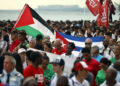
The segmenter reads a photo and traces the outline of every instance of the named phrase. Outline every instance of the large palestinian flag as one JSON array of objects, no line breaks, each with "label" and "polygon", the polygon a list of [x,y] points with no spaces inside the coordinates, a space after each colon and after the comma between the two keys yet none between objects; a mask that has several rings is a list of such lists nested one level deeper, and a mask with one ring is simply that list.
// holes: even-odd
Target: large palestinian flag
[{"label": "large palestinian flag", "polygon": [[25,30],[27,34],[33,36],[31,37],[36,37],[37,34],[41,34],[42,36],[47,35],[49,35],[51,39],[54,39],[54,33],[53,35],[54,31],[51,27],[50,29],[50,27],[36,12],[30,7],[26,4],[22,10],[14,26],[14,28],[16,28],[18,30]]}]

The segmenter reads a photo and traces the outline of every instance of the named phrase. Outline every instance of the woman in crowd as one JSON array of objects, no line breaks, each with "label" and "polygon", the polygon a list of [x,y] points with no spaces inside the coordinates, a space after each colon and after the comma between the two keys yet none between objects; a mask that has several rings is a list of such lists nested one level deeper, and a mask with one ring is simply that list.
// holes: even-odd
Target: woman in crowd
[{"label": "woman in crowd", "polygon": [[52,52],[52,46],[51,42],[46,42],[44,45],[44,51],[48,52]]},{"label": "woman in crowd", "polygon": [[16,62],[16,70],[22,74],[23,74],[23,67],[20,55],[16,53],[14,53],[11,55],[15,58]]}]

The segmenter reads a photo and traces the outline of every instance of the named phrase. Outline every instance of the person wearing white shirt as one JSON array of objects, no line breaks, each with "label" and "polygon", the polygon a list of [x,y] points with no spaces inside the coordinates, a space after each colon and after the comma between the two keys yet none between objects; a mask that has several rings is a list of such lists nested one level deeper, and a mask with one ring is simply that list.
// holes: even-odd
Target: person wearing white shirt
[{"label": "person wearing white shirt", "polygon": [[110,59],[115,56],[114,55],[113,51],[110,50],[109,45],[109,40],[108,39],[104,39],[103,44],[104,48],[103,49],[103,53],[102,51],[103,56],[107,58],[108,59]]},{"label": "person wearing white shirt", "polygon": [[79,62],[77,62],[73,68],[73,70],[75,74],[75,76],[74,76],[70,79],[69,80],[69,86],[90,86],[90,85],[87,80],[84,79],[88,76],[85,75],[87,75],[87,71],[86,68],[88,68],[87,64],[85,62],[81,61]]},{"label": "person wearing white shirt", "polygon": [[71,58],[76,58],[76,57],[73,52],[72,54],[72,52],[75,48],[75,44],[71,42],[69,44],[68,42],[66,49],[66,53],[65,53],[60,56],[63,56]]}]

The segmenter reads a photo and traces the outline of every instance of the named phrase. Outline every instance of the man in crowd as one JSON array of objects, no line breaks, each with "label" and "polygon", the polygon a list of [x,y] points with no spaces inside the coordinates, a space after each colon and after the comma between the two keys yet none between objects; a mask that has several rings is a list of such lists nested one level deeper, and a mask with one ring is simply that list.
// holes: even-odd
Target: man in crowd
[{"label": "man in crowd", "polygon": [[[85,47],[89,48],[90,50],[92,46],[92,40],[89,38],[88,37],[85,41]],[[81,50],[78,56],[79,58],[80,56],[81,61],[83,59],[83,55]]]},{"label": "man in crowd", "polygon": [[6,83],[10,85],[11,86],[21,86],[21,81],[22,83],[23,78],[22,74],[16,71],[15,67],[16,63],[16,60],[11,56],[7,55],[6,57],[5,55],[4,64],[4,68],[3,72],[0,76],[0,79],[1,83]]},{"label": "man in crowd", "polygon": [[105,39],[106,39],[110,40],[112,36],[113,35],[109,32],[108,31],[105,35]]},{"label": "man in crowd", "polygon": [[64,69],[65,63],[63,59],[54,59],[52,62],[53,66],[53,70],[55,73],[56,74],[52,76],[51,82],[50,86],[56,86],[57,80],[60,76],[64,76],[66,74],[63,73]]},{"label": "man in crowd", "polygon": [[2,30],[2,36],[4,41],[9,42],[9,36],[7,32],[7,30],[8,32],[7,27],[4,27]]},{"label": "man in crowd", "polygon": [[26,46],[28,43],[26,36],[27,36],[26,32],[23,30],[21,31],[19,31],[18,34],[18,39],[20,42],[20,44],[15,48],[14,48],[13,52],[16,52],[16,54],[21,47],[26,47]]},{"label": "man in crowd", "polygon": [[91,56],[99,62],[100,62],[100,61],[103,57],[104,56],[100,55],[99,51],[99,47],[97,46],[93,46],[91,49]]},{"label": "man in crowd", "polygon": [[2,33],[0,31],[0,56],[4,55],[2,54],[6,52],[7,46],[7,42],[2,39]]},{"label": "man in crowd", "polygon": [[91,57],[90,49],[88,48],[84,48],[83,47],[82,52],[84,59],[83,60],[88,66],[87,70],[92,73],[93,73],[94,77],[93,81],[93,85],[91,86],[96,86],[95,81],[95,80],[98,70],[100,70],[100,65],[98,61]]},{"label": "man in crowd", "polygon": [[54,43],[55,47],[56,48],[52,50],[52,53],[59,55],[63,54],[64,52],[65,54],[65,50],[62,46],[62,41],[60,39],[56,39]]},{"label": "man in crowd", "polygon": [[50,37],[47,35],[45,35],[44,38],[44,43],[50,42]]},{"label": "man in crowd", "polygon": [[116,45],[114,48],[114,51],[115,57],[113,57],[109,60],[113,63],[115,63],[115,61],[120,59],[120,45]]},{"label": "man in crowd", "polygon": [[18,32],[15,30],[11,32],[11,37],[12,43],[11,43],[9,51],[12,52],[13,52],[14,48],[16,48],[20,43],[20,41],[18,39]]},{"label": "man in crowd", "polygon": [[36,40],[35,39],[31,39],[28,45],[27,44],[27,48],[34,48],[35,49],[36,44]]},{"label": "man in crowd", "polygon": [[64,56],[71,58],[76,58],[75,54],[71,52],[75,49],[75,44],[71,42],[69,44],[68,42],[66,49],[66,53],[62,54],[61,57]]},{"label": "man in crowd", "polygon": [[110,50],[109,45],[109,40],[108,39],[104,39],[103,44],[104,48],[103,49],[102,55],[108,59],[110,59],[114,56],[112,51]]},{"label": "man in crowd", "polygon": [[109,47],[112,52],[115,46],[115,40],[111,38],[109,41]]},{"label": "man in crowd", "polygon": [[38,34],[36,37],[36,44],[35,48],[39,50],[44,50],[43,43],[42,42],[43,38],[42,35]]},{"label": "man in crowd", "polygon": [[106,81],[103,81],[105,82],[101,85],[99,86],[120,86],[120,83],[115,80],[117,75],[117,71],[115,69],[109,68],[106,73]]},{"label": "man in crowd", "polygon": [[74,76],[69,80],[70,86],[89,86],[89,84],[87,80],[84,79],[87,77],[87,72],[86,68],[88,68],[87,64],[85,62],[81,61],[79,62],[77,62],[74,67],[73,70],[75,74],[75,76]]},{"label": "man in crowd", "polygon": [[50,86],[50,81],[53,75],[54,75],[53,68],[51,64],[49,64],[49,57],[47,55],[43,56],[43,57],[41,66],[44,71],[45,82],[46,86]]}]

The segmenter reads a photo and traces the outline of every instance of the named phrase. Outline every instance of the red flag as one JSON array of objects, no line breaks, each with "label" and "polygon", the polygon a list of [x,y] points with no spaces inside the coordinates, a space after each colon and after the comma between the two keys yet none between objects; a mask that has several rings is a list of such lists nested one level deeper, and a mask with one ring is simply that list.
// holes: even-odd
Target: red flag
[{"label": "red flag", "polygon": [[95,17],[98,13],[99,15],[99,9],[98,11],[100,4],[101,6],[100,2],[97,1],[99,0],[86,0],[86,4],[88,8],[92,13]]},{"label": "red flag", "polygon": [[99,14],[97,18],[97,25],[100,26],[101,25],[106,27],[107,29],[108,27],[108,0],[106,0],[106,2],[102,5],[101,6],[99,12]]}]

